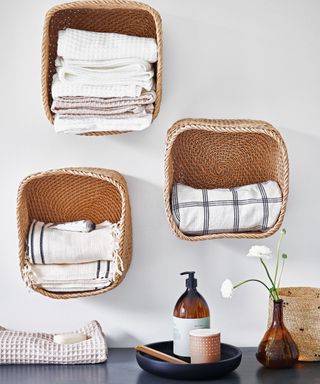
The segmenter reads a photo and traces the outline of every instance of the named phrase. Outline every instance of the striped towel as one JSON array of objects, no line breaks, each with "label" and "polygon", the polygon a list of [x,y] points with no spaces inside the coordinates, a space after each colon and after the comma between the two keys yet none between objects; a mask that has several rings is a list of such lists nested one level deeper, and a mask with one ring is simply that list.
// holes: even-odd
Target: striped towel
[{"label": "striped towel", "polygon": [[119,241],[118,236],[117,224],[113,224],[108,221],[102,223],[95,226],[95,229],[89,232],[73,231],[59,229],[51,223],[47,224],[39,221],[33,220],[29,230],[27,242],[27,258],[31,264],[76,264],[100,260],[113,260],[117,241]]},{"label": "striped towel", "polygon": [[267,182],[225,189],[197,189],[181,184],[174,184],[171,199],[173,217],[177,225],[182,232],[192,236],[228,232],[265,231],[272,227],[276,222],[279,216],[282,203],[282,194],[279,185],[274,181],[265,181]]},{"label": "striped towel", "polygon": [[113,280],[112,276],[114,267],[114,262],[110,261],[99,261],[80,264],[35,265],[29,264],[28,277],[30,283],[52,292],[68,292],[87,291],[105,288],[111,284]]}]

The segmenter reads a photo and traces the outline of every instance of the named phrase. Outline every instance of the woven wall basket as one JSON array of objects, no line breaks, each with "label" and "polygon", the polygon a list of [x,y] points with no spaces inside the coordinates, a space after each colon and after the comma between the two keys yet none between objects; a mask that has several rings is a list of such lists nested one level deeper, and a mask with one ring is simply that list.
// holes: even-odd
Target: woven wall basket
[{"label": "woven wall basket", "polygon": [[26,241],[29,228],[33,219],[44,222],[64,222],[88,219],[96,223],[100,223],[106,220],[113,222],[120,222],[121,237],[119,254],[123,262],[124,271],[122,275],[117,275],[115,281],[108,287],[94,291],[61,293],[50,292],[39,287],[31,286],[35,291],[52,298],[72,298],[96,295],[111,290],[122,282],[130,265],[132,252],[132,238],[131,215],[129,198],[126,181],[117,171],[95,168],[65,168],[67,169],[52,170],[35,174],[24,179],[21,183],[18,191],[17,204],[17,218],[19,242],[19,248],[20,268],[22,273],[26,263]]},{"label": "woven wall basket", "polygon": [[[172,230],[179,238],[190,241],[224,238],[263,238],[271,235],[279,229],[283,220],[287,204],[289,181],[289,170],[287,150],[284,142],[278,131],[268,123],[262,121],[246,120],[219,120],[197,119],[185,119],[176,122],[168,131],[165,161],[165,188],[164,193],[166,213]],[[277,181],[282,191],[283,200],[279,218],[273,227],[264,232],[253,232],[219,233],[195,236],[189,236],[182,233],[174,221],[171,209],[171,195],[173,183],[181,183],[197,188],[227,188],[267,181],[268,180]]]},{"label": "woven wall basket", "polygon": [[[299,352],[299,361],[320,361],[320,288],[302,287],[288,287],[280,289],[280,296],[284,303],[283,313],[284,319],[284,323],[297,345]],[[270,298],[269,305],[269,318],[268,323],[270,324],[272,319],[273,303]]]},{"label": "woven wall basket", "polygon": [[[56,5],[48,11],[45,18],[43,33],[42,50],[42,95],[45,112],[50,122],[53,123],[54,116],[50,108],[52,103],[51,90],[52,77],[56,71],[55,64],[55,60],[57,56],[57,49],[58,31],[63,29],[70,28],[85,30],[89,31],[119,33],[143,37],[150,37],[156,39],[158,47],[158,59],[155,72],[156,92],[156,98],[153,119],[155,119],[159,113],[162,93],[162,25],[161,18],[158,12],[146,4],[125,0],[91,0],[87,1],[80,1]],[[106,135],[122,133],[125,132],[113,131],[111,132],[93,132],[82,134],[85,135]],[[128,133],[131,127],[128,127]]]}]

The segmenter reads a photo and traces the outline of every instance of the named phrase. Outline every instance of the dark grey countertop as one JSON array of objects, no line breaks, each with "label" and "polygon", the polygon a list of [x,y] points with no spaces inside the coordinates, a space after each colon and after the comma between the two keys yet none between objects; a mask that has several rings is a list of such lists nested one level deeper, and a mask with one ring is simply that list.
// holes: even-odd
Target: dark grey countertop
[{"label": "dark grey countertop", "polygon": [[[135,359],[135,351],[132,349],[111,349],[109,352],[109,358],[107,364],[68,366],[60,366],[48,365],[38,366],[22,365],[0,366],[0,384],[6,384],[113,384],[166,384],[191,383],[186,381],[169,380],[154,376],[141,370]],[[320,362],[312,363],[299,363],[295,369],[279,370],[272,370],[264,368],[255,360],[255,348],[242,348],[243,356],[241,364],[238,369],[229,375],[217,380],[211,381],[215,383],[235,384],[320,384]],[[193,381],[192,383],[205,383],[209,381]]]}]

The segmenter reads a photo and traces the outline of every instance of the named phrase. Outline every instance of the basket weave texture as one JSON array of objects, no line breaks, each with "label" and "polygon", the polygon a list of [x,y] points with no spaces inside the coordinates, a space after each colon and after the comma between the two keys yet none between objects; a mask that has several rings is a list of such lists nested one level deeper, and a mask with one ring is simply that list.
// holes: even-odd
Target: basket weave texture
[{"label": "basket weave texture", "polygon": [[124,278],[130,265],[132,253],[132,237],[131,214],[129,198],[126,181],[117,171],[95,168],[67,168],[37,173],[25,178],[21,183],[18,191],[17,204],[17,218],[19,245],[20,268],[22,273],[26,264],[26,240],[29,228],[33,220],[45,222],[67,222],[88,219],[95,223],[100,223],[106,220],[113,222],[119,222],[119,227],[121,232],[119,244],[120,244],[119,255],[123,262],[123,275],[116,275],[115,281],[108,287],[93,291],[62,293],[50,292],[34,285],[30,286],[32,289],[48,297],[63,299],[96,295],[110,290],[119,285]]},{"label": "basket weave texture", "polygon": [[[253,120],[220,120],[198,119],[184,119],[178,121],[168,130],[165,159],[165,185],[164,194],[166,213],[172,230],[180,239],[193,241],[223,238],[262,238],[270,236],[278,230],[282,223],[286,209],[289,189],[289,166],[286,146],[280,134],[273,126],[266,122]],[[172,187],[174,183],[181,183],[196,188],[205,188],[209,189],[234,187],[262,182],[269,180],[277,181],[282,191],[283,200],[279,218],[273,227],[264,232],[251,232],[223,233],[195,236],[187,236],[180,231],[173,218],[171,207],[171,199]]]},{"label": "basket weave texture", "polygon": [[[158,60],[155,66],[156,99],[154,104],[153,121],[157,116],[160,109],[162,90],[162,22],[159,13],[148,5],[142,3],[126,0],[90,0],[86,1],[80,1],[56,5],[47,12],[44,23],[42,46],[42,96],[45,112],[50,122],[53,123],[54,116],[50,108],[52,103],[51,89],[52,77],[56,71],[55,62],[57,54],[58,31],[69,28],[79,29],[89,31],[117,33],[136,36],[155,38],[158,48]],[[111,132],[93,132],[82,134],[85,135],[106,135],[122,133],[125,132],[113,131]]]},{"label": "basket weave texture", "polygon": [[[283,311],[284,323],[298,347],[300,361],[320,361],[320,288],[304,287],[286,287],[280,289],[280,296],[283,301]],[[270,298],[269,305],[269,318],[268,323],[271,325],[273,308],[273,303]]]}]

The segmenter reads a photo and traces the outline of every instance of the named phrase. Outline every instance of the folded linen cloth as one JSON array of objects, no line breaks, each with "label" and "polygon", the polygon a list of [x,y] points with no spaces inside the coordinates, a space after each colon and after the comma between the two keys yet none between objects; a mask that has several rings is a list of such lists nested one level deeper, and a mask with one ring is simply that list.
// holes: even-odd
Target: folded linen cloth
[{"label": "folded linen cloth", "polygon": [[41,283],[32,283],[35,285],[44,289],[48,291],[57,293],[61,292],[78,292],[91,291],[108,287],[112,284],[112,279],[99,278],[101,279],[93,279],[92,281],[86,280],[64,281],[45,281]]},{"label": "folded linen cloth", "polygon": [[88,108],[70,109],[65,109],[59,112],[60,119],[66,119],[92,118],[99,117],[108,119],[123,119],[143,117],[153,112],[154,106],[151,104],[144,106],[134,106],[113,108],[107,109],[92,109]]},{"label": "folded linen cloth", "polygon": [[84,84],[98,84],[102,85],[125,84],[135,84],[145,88],[149,88],[154,74],[151,64],[141,59],[130,58],[126,59],[115,59],[102,62],[99,67],[96,62],[92,63],[90,61],[82,66],[71,64],[68,60],[58,57],[56,60],[56,68],[59,79],[64,82],[72,82]]},{"label": "folded linen cloth", "polygon": [[152,63],[157,62],[157,44],[155,39],[151,38],[132,36],[122,34],[99,32],[86,31],[82,30],[68,28],[58,32],[58,42],[57,55],[67,59],[86,60],[102,60],[122,58],[140,58]]},{"label": "folded linen cloth", "polygon": [[156,95],[154,91],[143,91],[141,95],[137,97],[106,98],[77,96],[71,96],[57,97],[53,102],[51,108],[53,112],[57,113],[61,113],[65,110],[77,110],[83,108],[92,110],[105,109],[117,110],[123,107],[133,107],[147,105],[154,103],[156,98]]},{"label": "folded linen cloth", "polygon": [[140,96],[143,90],[151,91],[154,87],[154,80],[152,79],[146,84],[147,88],[143,88],[143,87],[135,83],[113,84],[109,85],[99,84],[84,84],[72,82],[66,82],[59,79],[57,74],[54,74],[52,84],[51,91],[53,99],[62,96],[83,96],[107,98],[112,97],[136,97]]},{"label": "folded linen cloth", "polygon": [[107,360],[108,350],[105,337],[102,331],[100,324],[96,321],[91,321],[84,327],[74,332],[87,335],[88,339],[82,342],[71,344],[60,344],[53,342],[54,334],[41,333],[39,332],[35,333],[9,330],[0,326],[0,343],[1,349],[0,360],[0,364],[93,364],[103,362]]},{"label": "folded linen cloth", "polygon": [[123,266],[121,266],[121,272],[117,264],[118,260],[112,261],[101,261],[80,264],[57,264],[45,265],[27,264],[24,270],[23,276],[27,286],[36,286],[54,292],[69,292],[90,291],[105,288],[112,284],[117,273],[122,274]]},{"label": "folded linen cloth", "polygon": [[197,189],[181,184],[174,184],[172,192],[172,197],[171,201],[173,217],[177,225],[182,232],[189,235],[204,235],[213,233],[230,232],[265,231],[274,225],[279,216],[282,203],[282,195],[281,190],[277,182],[271,180],[261,183],[226,189]]},{"label": "folded linen cloth", "polygon": [[[27,257],[30,263],[35,264],[74,264],[100,260],[113,260],[114,256],[115,250],[119,241],[119,233],[117,224],[113,224],[108,221],[96,225],[95,229],[89,232],[74,231],[59,229],[54,224],[50,223],[46,224],[39,221],[33,220],[29,230],[27,242]],[[67,225],[72,223],[64,223]],[[58,227],[61,228],[61,223]]]},{"label": "folded linen cloth", "polygon": [[113,266],[113,262],[109,260],[107,261],[98,260],[98,261],[79,264],[52,264],[48,265],[34,264],[29,264],[29,273],[31,273],[30,278],[34,284],[57,283],[62,283],[80,281],[87,281],[88,285],[91,285],[91,280],[98,279],[108,279],[111,275]]},{"label": "folded linen cloth", "polygon": [[142,117],[134,117],[123,119],[118,119],[98,117],[80,117],[77,119],[67,119],[63,118],[58,114],[55,115],[54,123],[55,131],[58,133],[64,133],[77,134],[93,132],[121,131],[140,131],[145,129],[151,125],[152,119],[152,113],[148,113]]}]

